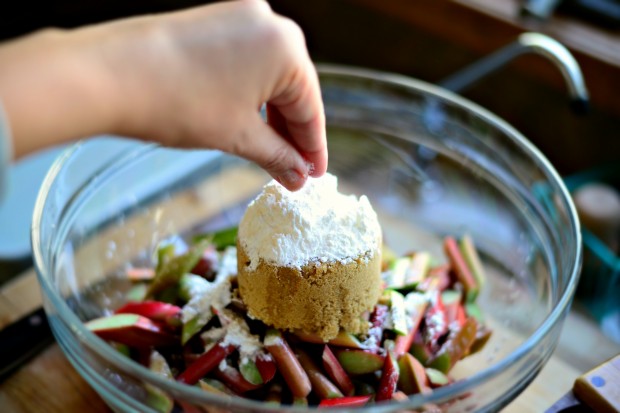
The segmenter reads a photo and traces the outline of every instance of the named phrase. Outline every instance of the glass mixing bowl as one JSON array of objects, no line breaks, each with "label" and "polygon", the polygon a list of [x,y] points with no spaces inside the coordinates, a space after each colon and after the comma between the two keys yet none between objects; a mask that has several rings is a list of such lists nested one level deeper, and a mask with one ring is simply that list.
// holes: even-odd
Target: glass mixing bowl
[{"label": "glass mixing bowl", "polygon": [[[579,223],[565,187],[548,161],[519,133],[496,116],[470,102],[434,86],[400,76],[349,68],[325,66],[319,68],[327,119],[330,160],[329,171],[338,176],[341,192],[367,195],[378,214],[387,244],[399,253],[417,249],[431,250],[441,257],[441,236],[471,234],[481,252],[489,277],[479,301],[495,334],[482,352],[459,362],[453,373],[458,380],[427,395],[415,395],[406,401],[377,404],[360,410],[377,412],[415,409],[428,404],[440,405],[450,411],[497,411],[511,401],[534,379],[554,350],[578,280],[581,255]],[[32,233],[34,254],[47,312],[55,337],[71,363],[116,412],[154,412],[148,389],[155,386],[175,400],[175,411],[303,411],[302,407],[275,407],[240,398],[226,398],[161,378],[140,365],[130,361],[85,328],[82,322],[108,313],[122,304],[129,284],[124,275],[128,266],[153,264],[153,250],[161,239],[237,224],[247,204],[270,178],[253,163],[215,151],[179,151],[131,141],[118,141],[118,151],[104,159],[101,139],[80,142],[58,159],[45,180],[36,204]]]}]

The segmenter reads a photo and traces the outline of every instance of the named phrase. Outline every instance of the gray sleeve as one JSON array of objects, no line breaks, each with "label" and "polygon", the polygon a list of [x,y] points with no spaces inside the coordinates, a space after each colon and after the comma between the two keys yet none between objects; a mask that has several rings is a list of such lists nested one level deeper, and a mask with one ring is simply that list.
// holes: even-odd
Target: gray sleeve
[{"label": "gray sleeve", "polygon": [[1,102],[0,103],[0,201],[2,201],[6,188],[6,183],[9,163],[12,158],[12,143],[10,135],[10,130],[7,117]]}]

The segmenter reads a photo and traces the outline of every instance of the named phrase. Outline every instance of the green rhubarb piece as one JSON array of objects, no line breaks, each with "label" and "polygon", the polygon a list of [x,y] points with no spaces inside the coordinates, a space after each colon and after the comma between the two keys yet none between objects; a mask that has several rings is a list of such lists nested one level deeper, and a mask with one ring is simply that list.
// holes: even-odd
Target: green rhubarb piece
[{"label": "green rhubarb piece", "polygon": [[90,321],[85,324],[88,329],[92,331],[105,330],[127,327],[133,325],[137,323],[141,317],[139,315],[131,314],[116,314],[109,317],[103,317],[95,319]]},{"label": "green rhubarb piece", "polygon": [[388,274],[388,279],[386,280],[386,284],[388,288],[394,288],[399,289],[405,286],[405,278],[409,268],[411,261],[411,257],[401,257],[394,260],[390,266]]},{"label": "green rhubarb piece", "polygon": [[429,391],[427,375],[422,364],[409,353],[405,353],[398,361],[398,365],[400,373],[398,379],[398,389],[409,395],[420,393],[425,393]]},{"label": "green rhubarb piece", "polygon": [[433,368],[426,368],[425,371],[428,379],[431,384],[436,387],[443,386],[449,383],[449,378],[445,374],[440,371]]},{"label": "green rhubarb piece", "polygon": [[145,283],[134,284],[127,292],[126,295],[126,300],[130,302],[139,302],[145,300],[148,287]]},{"label": "green rhubarb piece", "polygon": [[184,345],[195,335],[209,322],[212,317],[212,313],[209,314],[197,315],[185,323],[183,324],[181,338],[182,345]]},{"label": "green rhubarb piece", "polygon": [[449,305],[451,305],[455,303],[460,303],[462,299],[462,294],[460,291],[454,290],[444,290],[441,294],[442,302],[444,306]]},{"label": "green rhubarb piece", "polygon": [[474,243],[469,235],[464,235],[459,241],[459,248],[465,261],[476,281],[477,286],[479,290],[482,290],[484,285],[486,282],[486,277],[482,263]]},{"label": "green rhubarb piece", "polygon": [[177,286],[182,275],[190,272],[201,258],[205,250],[210,244],[209,240],[204,240],[192,246],[192,247],[184,254],[165,260],[162,265],[157,268],[155,277],[148,290],[147,296],[152,297],[156,294],[172,286]]},{"label": "green rhubarb piece", "polygon": [[254,385],[259,385],[263,384],[263,380],[261,375],[254,361],[250,360],[251,359],[247,359],[242,361],[239,365],[239,369],[244,379],[250,383]]},{"label": "green rhubarb piece", "polygon": [[443,352],[445,353],[440,354],[431,360],[428,366],[445,374],[447,374],[451,368],[452,364],[451,357],[448,352]]},{"label": "green rhubarb piece", "polygon": [[161,268],[175,256],[175,245],[171,243],[167,243],[160,246],[157,251],[157,260],[156,273],[161,270]]},{"label": "green rhubarb piece", "polygon": [[406,335],[409,333],[407,324],[406,307],[405,309],[404,296],[397,291],[389,290],[390,298],[390,314],[392,321],[393,326],[392,328],[395,333],[401,335]]},{"label": "green rhubarb piece", "polygon": [[145,384],[145,388],[147,393],[146,400],[146,404],[150,407],[156,411],[160,413],[171,413],[174,406],[174,403],[171,397],[158,388],[154,386],[149,384]]},{"label": "green rhubarb piece", "polygon": [[211,233],[196,235],[193,239],[194,242],[198,242],[207,241],[211,243],[217,250],[221,251],[230,246],[236,246],[236,242],[238,230],[238,227],[232,227],[224,229]]},{"label": "green rhubarb piece", "polygon": [[369,351],[346,349],[337,352],[337,359],[345,371],[350,374],[358,375],[372,373],[383,368],[384,358],[377,354]]},{"label": "green rhubarb piece", "polygon": [[469,302],[465,304],[465,311],[467,316],[475,318],[476,320],[479,324],[483,324],[484,322],[484,318],[483,313],[481,309],[477,303],[473,302]]},{"label": "green rhubarb piece", "polygon": [[431,255],[427,252],[418,252],[412,256],[404,282],[404,288],[409,289],[415,288],[417,285],[427,277],[430,267],[431,259]]},{"label": "green rhubarb piece", "polygon": [[413,355],[418,361],[425,365],[431,357],[431,354],[427,347],[424,343],[418,343],[414,342],[409,349],[409,353]]}]

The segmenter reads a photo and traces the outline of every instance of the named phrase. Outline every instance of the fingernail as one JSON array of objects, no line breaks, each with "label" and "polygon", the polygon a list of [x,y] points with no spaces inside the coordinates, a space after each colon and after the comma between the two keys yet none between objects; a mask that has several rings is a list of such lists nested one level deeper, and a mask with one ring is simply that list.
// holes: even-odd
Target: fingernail
[{"label": "fingernail", "polygon": [[288,170],[279,176],[278,175],[278,180],[281,184],[290,189],[293,188],[297,189],[303,181],[304,177],[295,170]]}]

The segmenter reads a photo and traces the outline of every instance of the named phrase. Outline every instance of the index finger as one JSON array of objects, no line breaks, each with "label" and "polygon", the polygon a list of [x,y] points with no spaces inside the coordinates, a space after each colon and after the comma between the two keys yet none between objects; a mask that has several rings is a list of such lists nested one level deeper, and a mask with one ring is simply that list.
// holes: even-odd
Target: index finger
[{"label": "index finger", "polygon": [[305,62],[300,67],[298,73],[283,92],[269,101],[270,105],[274,107],[283,119],[288,133],[287,137],[292,143],[312,165],[308,174],[314,177],[319,177],[326,172],[328,160],[324,108],[317,73],[308,56]]}]

